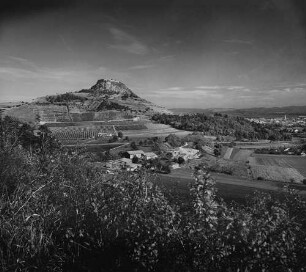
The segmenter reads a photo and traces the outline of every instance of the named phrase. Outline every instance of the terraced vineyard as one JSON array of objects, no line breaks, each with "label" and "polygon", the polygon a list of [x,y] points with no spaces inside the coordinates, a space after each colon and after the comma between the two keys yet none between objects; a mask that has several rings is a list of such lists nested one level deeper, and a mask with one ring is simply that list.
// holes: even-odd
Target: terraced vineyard
[{"label": "terraced vineyard", "polygon": [[116,134],[116,131],[113,126],[104,126],[102,127],[96,127],[91,128],[83,127],[65,127],[61,128],[57,127],[51,127],[50,129],[51,131],[57,139],[62,140],[80,140],[92,138],[97,137],[108,138]]}]

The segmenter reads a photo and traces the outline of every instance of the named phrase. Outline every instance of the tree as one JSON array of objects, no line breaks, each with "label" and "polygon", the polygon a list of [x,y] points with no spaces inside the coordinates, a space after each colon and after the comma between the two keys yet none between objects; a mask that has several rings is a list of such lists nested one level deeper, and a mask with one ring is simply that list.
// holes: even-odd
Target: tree
[{"label": "tree", "polygon": [[268,140],[272,141],[276,141],[277,140],[275,135],[270,135],[268,138]]},{"label": "tree", "polygon": [[110,143],[118,141],[118,136],[117,135],[113,135],[109,140]]},{"label": "tree", "polygon": [[221,155],[221,151],[220,148],[215,148],[214,151],[214,155],[216,156],[220,156]]},{"label": "tree", "polygon": [[134,156],[132,159],[132,163],[133,163],[137,164],[139,160],[137,156]]},{"label": "tree", "polygon": [[133,140],[133,143],[132,141],[130,145],[133,150],[136,150],[137,148],[137,146],[135,142]]},{"label": "tree", "polygon": [[158,153],[162,152],[161,151],[160,144],[158,142],[154,142],[152,148],[152,150]]},{"label": "tree", "polygon": [[123,138],[123,134],[120,130],[118,133],[118,137],[122,139]]},{"label": "tree", "polygon": [[178,157],[178,162],[179,164],[183,164],[185,161],[186,160],[182,157]]},{"label": "tree", "polygon": [[177,147],[181,146],[181,140],[178,136],[174,134],[172,134],[168,135],[165,139],[167,143],[168,142],[172,147]]}]

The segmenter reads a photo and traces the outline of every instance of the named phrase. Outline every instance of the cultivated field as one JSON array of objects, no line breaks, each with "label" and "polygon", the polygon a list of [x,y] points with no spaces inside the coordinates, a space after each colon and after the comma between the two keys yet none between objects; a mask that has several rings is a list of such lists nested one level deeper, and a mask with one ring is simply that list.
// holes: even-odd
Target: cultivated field
[{"label": "cultivated field", "polygon": [[230,159],[236,161],[246,161],[248,160],[250,156],[253,152],[252,150],[248,150],[236,148],[234,148],[233,153],[232,151]]},{"label": "cultivated field", "polygon": [[287,142],[279,141],[277,142],[271,142],[267,143],[263,142],[259,142],[257,143],[255,142],[251,144],[247,143],[243,144],[244,145],[238,144],[236,146],[237,148],[246,149],[253,149],[270,148],[274,148],[283,147],[287,148],[288,147],[295,146],[295,144],[291,142]]},{"label": "cultivated field", "polygon": [[297,169],[306,179],[306,157],[297,156],[285,155],[279,155],[259,154],[253,154],[249,159],[250,165],[257,165],[272,166],[276,166],[284,168],[293,168]]},{"label": "cultivated field", "polygon": [[77,127],[73,126],[71,127],[54,127],[50,128],[51,131],[56,138],[60,140],[79,140],[92,138],[100,136],[99,135],[99,133],[103,133],[102,137],[106,138],[110,135],[116,134],[113,126],[91,127]]},{"label": "cultivated field", "polygon": [[233,175],[241,177],[248,177],[249,179],[277,181],[284,182],[290,182],[301,183],[306,177],[306,157],[285,155],[254,154],[252,149],[232,148],[228,147],[226,150],[223,157],[224,160],[220,160],[214,164],[212,170],[215,169],[215,171],[224,173],[231,172]]},{"label": "cultivated field", "polygon": [[47,124],[47,125],[56,138],[63,142],[68,141],[72,144],[74,140],[78,140],[97,139],[95,143],[105,142],[105,139],[109,139],[112,135],[116,135],[117,131],[122,131],[124,137],[135,138],[139,139],[143,138],[158,137],[165,137],[172,133],[182,137],[191,133],[189,132],[175,129],[167,125],[153,123],[148,120],[138,120],[140,121],[127,120],[121,119],[123,120],[95,121],[62,122],[52,122]]},{"label": "cultivated field", "polygon": [[299,172],[299,171],[294,168],[288,168],[276,166],[255,165],[251,165],[251,174],[254,180],[255,179],[260,179],[276,181],[291,182],[301,183],[304,178]]},{"label": "cultivated field", "polygon": [[233,151],[233,148],[227,148],[227,149],[223,157],[223,158],[228,160],[228,158],[229,160],[231,156]]},{"label": "cultivated field", "polygon": [[129,137],[131,138],[135,137],[137,138],[158,137],[164,137],[169,135],[170,134],[175,134],[179,136],[185,136],[191,133],[188,131],[178,130],[169,126],[170,125],[159,124],[148,121],[149,122],[144,123],[144,124],[147,129],[141,130],[128,130],[124,132],[124,135]]}]

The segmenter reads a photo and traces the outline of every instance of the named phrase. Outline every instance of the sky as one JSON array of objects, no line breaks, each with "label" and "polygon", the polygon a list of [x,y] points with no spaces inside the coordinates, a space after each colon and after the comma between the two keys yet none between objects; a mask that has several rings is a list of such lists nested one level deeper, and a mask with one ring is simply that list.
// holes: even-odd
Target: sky
[{"label": "sky", "polygon": [[99,79],[111,78],[123,82],[138,95],[157,104],[170,108],[239,108],[306,105],[306,1],[301,0],[98,0],[0,0],[0,101],[30,101],[34,98],[46,95],[89,88]]}]

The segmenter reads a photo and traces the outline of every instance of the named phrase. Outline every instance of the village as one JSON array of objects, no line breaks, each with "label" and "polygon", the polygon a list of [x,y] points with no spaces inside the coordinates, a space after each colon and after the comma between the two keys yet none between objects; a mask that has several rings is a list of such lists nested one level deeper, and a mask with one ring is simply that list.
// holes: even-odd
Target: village
[{"label": "village", "polygon": [[285,114],[284,117],[272,118],[267,118],[263,117],[259,118],[245,118],[248,120],[252,122],[265,125],[266,124],[273,124],[280,125],[284,128],[286,128],[291,132],[295,133],[302,132],[305,130],[306,122],[306,116],[299,116],[292,118],[288,118]]}]

